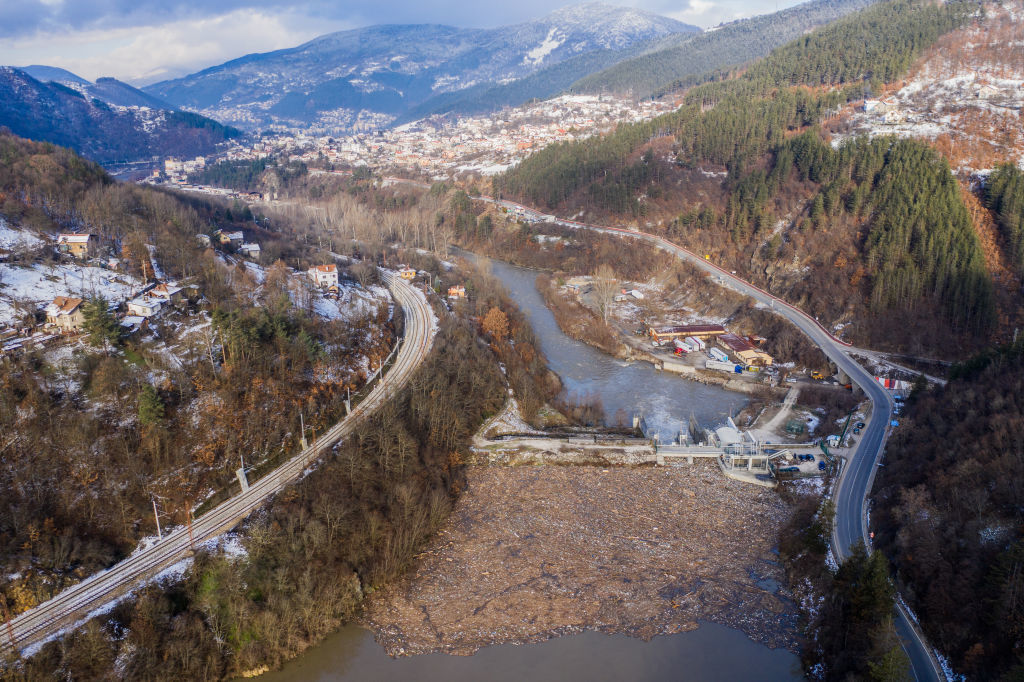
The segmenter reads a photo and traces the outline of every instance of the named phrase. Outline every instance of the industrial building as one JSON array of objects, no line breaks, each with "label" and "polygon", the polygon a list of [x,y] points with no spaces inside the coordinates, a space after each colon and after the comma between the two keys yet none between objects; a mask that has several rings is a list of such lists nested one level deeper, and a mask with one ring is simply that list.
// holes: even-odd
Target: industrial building
[{"label": "industrial building", "polygon": [[715,324],[702,324],[700,325],[687,325],[663,327],[655,328],[650,326],[649,333],[654,342],[659,344],[677,339],[683,339],[687,337],[692,337],[696,339],[706,339],[716,337],[727,333],[723,326]]},{"label": "industrial building", "polygon": [[745,365],[761,367],[773,365],[773,360],[772,356],[758,348],[748,340],[732,333],[724,333],[717,336],[717,344],[737,361]]}]

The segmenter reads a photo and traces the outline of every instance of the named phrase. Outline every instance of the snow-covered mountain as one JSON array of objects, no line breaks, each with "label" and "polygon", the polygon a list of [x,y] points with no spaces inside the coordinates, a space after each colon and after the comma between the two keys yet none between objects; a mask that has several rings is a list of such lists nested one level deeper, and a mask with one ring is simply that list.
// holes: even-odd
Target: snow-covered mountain
[{"label": "snow-covered mountain", "polygon": [[512,82],[580,55],[597,52],[620,51],[676,33],[695,32],[698,28],[636,9],[592,3],[563,8],[535,21],[493,29],[468,29],[437,25],[382,25],[325,35],[295,48],[249,55],[180,79],[154,84],[144,90],[162,99],[236,125],[254,127],[275,123],[318,124],[335,128],[379,127],[431,98],[477,85]]},{"label": "snow-covered mountain", "polygon": [[103,77],[91,82],[65,69],[42,65],[32,65],[17,68],[42,83],[52,82],[63,85],[79,92],[84,96],[96,99],[111,105],[121,107],[148,107],[154,109],[174,110],[174,106],[121,81],[110,77]]},{"label": "snow-covered mountain", "polygon": [[[19,136],[69,147],[86,157],[101,163],[114,163],[150,160],[155,156],[191,156],[212,153],[219,144],[242,133],[194,113],[147,106],[153,98],[113,79],[101,79],[95,84],[58,69],[34,67],[36,73],[55,80],[40,81],[19,68],[0,66],[0,124]],[[139,99],[145,104],[116,104]]]}]

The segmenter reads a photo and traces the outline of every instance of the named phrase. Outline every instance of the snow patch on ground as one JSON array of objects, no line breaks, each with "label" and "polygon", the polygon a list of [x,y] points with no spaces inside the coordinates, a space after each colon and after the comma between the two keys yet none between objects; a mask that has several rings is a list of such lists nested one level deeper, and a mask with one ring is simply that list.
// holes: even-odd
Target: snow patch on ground
[{"label": "snow patch on ground", "polygon": [[525,65],[538,65],[552,52],[564,43],[566,37],[558,35],[559,32],[557,28],[551,28],[546,37],[538,46],[531,50],[525,55],[522,63]]},{"label": "snow patch on ground", "polygon": [[102,295],[111,303],[119,303],[130,298],[144,286],[142,282],[126,274],[113,272],[99,267],[72,265],[36,265],[29,267],[11,266],[0,264],[0,325],[10,324],[19,316],[14,301],[23,302],[34,308],[40,308],[51,302],[57,296],[67,296],[85,298]]},{"label": "snow patch on ground", "polygon": [[802,478],[792,480],[789,484],[794,491],[802,495],[813,496],[817,497],[822,495],[824,491],[824,480],[818,476],[813,478]]},{"label": "snow patch on ground", "polygon": [[832,550],[831,546],[830,546],[826,555],[825,560],[827,568],[833,573],[835,573],[839,570],[839,566],[836,560]]},{"label": "snow patch on ground", "polygon": [[0,218],[0,249],[33,248],[44,244],[43,240],[37,236],[27,231],[14,229],[9,226],[2,216]]},{"label": "snow patch on ground", "polygon": [[955,673],[948,659],[942,655],[939,651],[933,649],[934,654],[940,665],[943,675],[948,682],[965,682],[967,678],[963,675]]},{"label": "snow patch on ground", "polygon": [[325,319],[347,321],[358,320],[374,314],[381,303],[390,300],[390,294],[385,288],[375,286],[365,289],[358,285],[350,283],[341,283],[340,288],[339,298],[336,300],[317,294],[313,304],[314,312]]}]

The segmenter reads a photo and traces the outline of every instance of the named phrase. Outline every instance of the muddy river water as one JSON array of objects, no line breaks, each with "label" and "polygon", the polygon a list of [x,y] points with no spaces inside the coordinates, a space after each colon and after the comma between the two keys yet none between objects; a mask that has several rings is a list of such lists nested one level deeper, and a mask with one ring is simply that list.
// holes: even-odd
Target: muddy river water
[{"label": "muddy river water", "polygon": [[[431,654],[391,659],[369,631],[350,624],[278,671],[260,677],[264,680],[328,680],[332,681],[403,680],[418,682],[465,680],[527,681],[568,680],[801,680],[798,656],[782,648],[772,649],[754,641],[741,632],[715,623],[702,623],[696,630],[661,636],[645,641],[625,635],[588,631],[524,645],[502,644],[484,647],[471,656]],[[654,370],[648,363],[624,363],[563,335],[534,286],[535,272],[494,261],[490,267],[529,317],[552,369],[557,372],[570,392],[600,395],[610,419],[617,411],[642,413],[650,426],[668,438],[684,426],[691,412],[701,423],[718,423],[745,404],[745,397]]]}]

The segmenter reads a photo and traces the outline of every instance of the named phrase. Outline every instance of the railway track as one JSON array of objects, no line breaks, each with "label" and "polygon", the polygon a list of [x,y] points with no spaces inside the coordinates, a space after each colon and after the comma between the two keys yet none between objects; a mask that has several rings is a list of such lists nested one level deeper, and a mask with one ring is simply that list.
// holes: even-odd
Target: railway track
[{"label": "railway track", "polygon": [[[405,334],[399,343],[394,364],[362,402],[347,416],[328,430],[310,446],[250,485],[249,489],[224,502],[193,521],[191,538],[187,527],[178,528],[164,536],[154,545],[87,579],[11,620],[9,631],[19,652],[68,628],[173,564],[191,555],[193,548],[229,530],[272,496],[300,477],[319,456],[353,431],[358,421],[375,410],[405,384],[430,350],[436,329],[433,313],[423,294],[396,276],[385,274],[386,283],[405,313]],[[4,632],[3,647],[9,651],[10,641]]]}]

